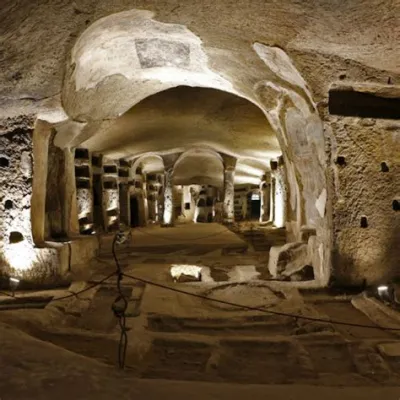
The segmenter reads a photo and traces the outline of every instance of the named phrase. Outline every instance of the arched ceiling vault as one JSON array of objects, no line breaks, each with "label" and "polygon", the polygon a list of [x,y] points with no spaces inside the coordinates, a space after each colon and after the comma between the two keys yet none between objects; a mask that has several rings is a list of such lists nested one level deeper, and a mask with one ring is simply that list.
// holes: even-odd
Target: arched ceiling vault
[{"label": "arched ceiling vault", "polygon": [[[278,100],[284,90],[291,89],[287,94],[302,107],[312,110],[313,106],[307,86],[286,55],[281,49],[268,47],[258,43],[249,46],[251,57],[243,59],[241,54],[233,50],[204,47],[202,41],[184,25],[162,23],[153,19],[153,13],[142,10],[131,10],[108,16],[97,21],[84,32],[74,46],[67,68],[62,96],[64,109],[69,116],[71,128],[66,130],[56,138],[56,144],[62,147],[79,145],[100,130],[108,130],[116,118],[124,114],[142,100],[156,93],[179,86],[187,86],[211,88],[227,92],[244,98],[260,107],[273,125],[277,123],[269,110],[278,107]],[[265,105],[265,86],[273,87],[267,107]]]},{"label": "arched ceiling vault", "polygon": [[181,155],[175,164],[173,171],[173,183],[179,185],[188,185],[192,184],[209,185],[221,188],[223,187],[224,175],[224,167],[222,157],[217,153],[208,149],[195,148],[187,151]]},{"label": "arched ceiling vault", "polygon": [[[186,179],[188,183],[222,185],[223,170],[214,164],[212,159],[204,149],[208,148],[234,157],[242,161],[239,179],[257,184],[262,176],[269,167],[269,161],[279,156],[281,152],[277,137],[262,111],[252,103],[240,97],[214,89],[179,86],[153,95],[145,99],[118,118],[107,129],[99,130],[81,145],[95,151],[100,152],[111,158],[131,158],[152,152],[163,155],[184,152],[193,148],[203,148],[200,156],[200,150],[192,155],[193,160],[185,165],[189,170],[176,176],[176,181],[182,184]],[[257,164],[257,168],[252,167],[250,163]],[[203,165],[203,171],[197,170]]]},{"label": "arched ceiling vault", "polygon": [[119,158],[137,156],[143,153],[154,152],[164,154],[182,152],[194,147],[208,147],[220,152],[228,154],[238,158],[248,158],[269,160],[281,154],[279,144],[276,135],[261,110],[246,100],[228,93],[212,89],[184,87],[177,87],[159,93],[149,97],[133,107],[105,130],[99,130],[91,137],[83,142],[83,146],[105,154],[110,157]]},{"label": "arched ceiling vault", "polygon": [[[242,136],[251,139],[239,147],[236,140],[228,140],[227,132],[236,132],[232,130],[218,129],[216,124],[205,125],[209,111],[207,102],[201,105],[201,123],[193,124],[182,112],[179,126],[173,116],[165,115],[166,126],[162,127],[156,113],[144,109],[146,104],[156,103],[158,97],[168,96],[168,89],[183,90],[177,86],[212,89],[233,95],[253,104],[260,115],[264,114],[268,122],[261,140],[268,143],[269,131],[274,131],[282,153],[285,167],[290,178],[291,193],[298,193],[297,184],[301,189],[298,202],[291,198],[291,203],[305,209],[305,222],[301,221],[303,214],[298,213],[300,224],[315,225],[322,236],[329,221],[326,215],[326,157],[323,127],[309,88],[289,57],[281,48],[250,41],[242,42],[239,49],[225,43],[220,47],[210,47],[184,25],[173,24],[156,21],[153,13],[142,10],[130,10],[105,17],[92,24],[78,39],[68,60],[62,95],[64,109],[70,120],[56,126],[57,132],[54,143],[61,148],[86,145],[120,157],[133,142],[129,138],[127,126],[121,122],[130,120],[133,115],[141,119],[142,128],[138,126],[135,148],[141,147],[143,152],[156,150],[146,147],[151,141],[151,137],[160,143],[161,151],[167,152],[179,146],[177,138],[182,138],[181,126],[185,126],[185,136],[191,145],[210,145],[238,155],[240,159],[267,161],[266,147],[260,146],[255,147],[257,132],[253,125],[240,124],[243,115],[237,111],[236,120],[244,131],[252,131],[256,134]],[[189,104],[181,106],[194,109],[194,95]],[[229,125],[230,114],[226,121],[220,121],[219,127]],[[324,268],[329,268],[329,257],[324,259]],[[118,146],[118,141],[111,141],[117,137],[124,146]],[[165,97],[166,107],[172,100]],[[166,145],[166,136],[173,142]],[[328,243],[330,239],[325,235],[323,241]],[[224,107],[217,107],[220,113]],[[269,148],[274,143],[270,139]],[[191,111],[194,119],[197,115]],[[145,114],[149,120],[144,121]],[[132,146],[129,151],[135,151]]]},{"label": "arched ceiling vault", "polygon": [[266,162],[280,154],[278,143],[287,157],[290,152],[285,127],[284,115],[287,109],[298,109],[304,117],[319,120],[307,85],[283,50],[258,43],[251,45],[251,57],[245,58],[235,50],[205,48],[200,38],[183,25],[163,23],[155,20],[153,13],[142,10],[132,10],[111,15],[95,22],[83,33],[74,46],[67,68],[63,94],[63,104],[72,124],[71,129],[61,129],[54,142],[61,147],[82,145],[118,158],[153,151],[165,153],[182,150],[195,146],[207,146],[242,159],[260,160]]}]

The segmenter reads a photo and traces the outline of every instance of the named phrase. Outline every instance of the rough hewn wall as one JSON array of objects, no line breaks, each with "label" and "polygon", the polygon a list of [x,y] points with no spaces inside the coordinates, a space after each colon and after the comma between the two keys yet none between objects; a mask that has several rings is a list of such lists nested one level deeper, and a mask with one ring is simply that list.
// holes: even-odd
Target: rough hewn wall
[{"label": "rough hewn wall", "polygon": [[334,243],[333,252],[334,277],[337,281],[349,284],[360,283],[364,280],[369,284],[382,282],[395,276],[400,277],[400,213],[393,209],[393,201],[400,198],[400,122],[393,121],[332,116],[328,118],[329,124],[328,130],[332,130],[332,191]]},{"label": "rough hewn wall", "polygon": [[[32,144],[33,117],[22,117],[15,119],[9,119],[1,121],[1,131],[5,132],[0,136],[0,275],[14,275],[21,276],[36,280],[40,280],[54,275],[58,264],[55,251],[48,249],[39,249],[35,248],[32,237],[31,222],[32,173],[33,167]],[[16,243],[9,243],[12,238],[18,239]]]}]

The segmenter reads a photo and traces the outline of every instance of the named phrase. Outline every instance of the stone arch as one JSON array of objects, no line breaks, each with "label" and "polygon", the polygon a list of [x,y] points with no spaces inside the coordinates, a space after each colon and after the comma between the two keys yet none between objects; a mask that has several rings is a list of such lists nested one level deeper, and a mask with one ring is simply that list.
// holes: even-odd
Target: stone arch
[{"label": "stone arch", "polygon": [[288,213],[286,226],[290,228],[295,239],[300,241],[300,227],[306,225],[316,229],[317,235],[313,252],[318,255],[314,274],[321,285],[327,284],[330,275],[331,221],[326,170],[325,147],[323,127],[308,87],[288,56],[282,49],[258,43],[253,43],[253,49],[260,59],[257,67],[250,68],[233,53],[212,52],[203,46],[201,39],[184,26],[157,22],[149,11],[130,10],[103,18],[94,23],[83,33],[74,46],[68,65],[63,93],[63,103],[70,120],[84,122],[84,129],[72,138],[72,144],[76,144],[88,138],[99,125],[91,127],[91,120],[106,125],[146,97],[158,92],[181,85],[213,88],[231,93],[248,100],[260,108],[275,131],[282,149],[284,164],[287,174],[292,207]]},{"label": "stone arch", "polygon": [[[181,154],[175,163],[172,171],[174,184],[181,184],[186,180],[187,184],[208,184],[219,188],[223,186],[223,178],[224,168],[222,156],[217,152],[211,149],[203,148],[193,148]],[[190,176],[184,172],[192,170],[187,165],[192,163],[196,163],[199,169],[194,175]]]},{"label": "stone arch", "polygon": [[[161,156],[155,153],[147,153],[133,160],[130,170],[130,176],[134,181],[134,186],[131,190],[131,198],[133,195],[138,203],[139,222],[140,226],[146,225],[149,220],[154,222],[158,220],[159,216],[158,210],[161,196],[159,194],[160,188],[157,187],[157,196],[149,192],[149,185],[147,181],[147,174],[154,174],[159,173],[164,174],[164,161]],[[132,219],[136,210],[131,210],[134,204],[131,199],[130,204],[129,204],[131,216],[131,227],[132,225]],[[141,181],[136,181],[138,175],[141,175]],[[140,188],[135,183],[140,182]],[[138,170],[140,167],[140,173]]]},{"label": "stone arch", "polygon": [[[137,167],[142,166],[142,172],[160,172],[164,170],[164,162],[163,158],[159,155],[155,153],[147,153],[143,155],[134,160],[131,169],[131,176],[136,174]],[[148,167],[146,168],[146,164]]]}]

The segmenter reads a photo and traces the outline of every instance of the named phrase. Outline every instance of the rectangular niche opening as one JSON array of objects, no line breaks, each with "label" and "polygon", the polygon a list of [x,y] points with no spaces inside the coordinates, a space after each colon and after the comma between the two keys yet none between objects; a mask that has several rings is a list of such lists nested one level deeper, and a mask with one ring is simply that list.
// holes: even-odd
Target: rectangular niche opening
[{"label": "rectangular niche opening", "polygon": [[135,181],[135,188],[142,188],[142,183],[139,181]]},{"label": "rectangular niche opening", "polygon": [[190,202],[186,202],[185,205],[185,210],[190,210],[191,206],[191,203]]},{"label": "rectangular niche opening", "polygon": [[148,174],[147,176],[147,180],[150,181],[155,181],[157,180],[157,176],[154,174]]},{"label": "rectangular niche opening", "polygon": [[104,181],[103,184],[103,188],[106,189],[117,189],[117,182],[115,181]]},{"label": "rectangular niche opening", "polygon": [[90,219],[88,219],[90,218],[86,216],[79,219],[79,224],[82,225],[87,225],[91,223]]},{"label": "rectangular niche opening", "polygon": [[120,159],[119,162],[120,166],[123,167],[128,167],[129,169],[130,165],[130,162],[123,159]]},{"label": "rectangular niche opening", "polygon": [[75,166],[75,174],[76,178],[90,178],[90,171],[89,166],[85,165],[81,166]]},{"label": "rectangular niche opening", "polygon": [[118,209],[114,208],[115,209],[107,210],[107,216],[110,217],[114,216],[118,216]]},{"label": "rectangular niche opening", "polygon": [[89,160],[89,151],[88,149],[80,148],[76,148],[75,151],[75,158],[78,159],[85,160]]},{"label": "rectangular niche opening", "polygon": [[79,189],[90,189],[90,181],[85,179],[86,180],[81,179],[83,180],[78,179],[76,182],[76,188]]},{"label": "rectangular niche opening", "polygon": [[103,168],[104,173],[109,174],[116,174],[118,173],[117,166],[115,165],[105,165]]},{"label": "rectangular niche opening", "polygon": [[92,155],[92,165],[97,167],[101,167],[102,165],[102,156],[100,155]]},{"label": "rectangular niche opening", "polygon": [[[385,85],[386,91],[381,93],[386,93],[387,98],[380,94],[381,88],[380,86],[376,87],[373,92],[366,93],[362,91],[358,91],[354,88],[350,86],[340,86],[329,89],[329,113],[335,115],[350,116],[366,118],[400,119],[400,98],[395,97],[394,89],[386,86]],[[393,90],[393,97],[390,97],[390,90]]]},{"label": "rectangular niche opening", "polygon": [[129,177],[129,170],[123,169],[119,169],[118,174],[121,177]]}]

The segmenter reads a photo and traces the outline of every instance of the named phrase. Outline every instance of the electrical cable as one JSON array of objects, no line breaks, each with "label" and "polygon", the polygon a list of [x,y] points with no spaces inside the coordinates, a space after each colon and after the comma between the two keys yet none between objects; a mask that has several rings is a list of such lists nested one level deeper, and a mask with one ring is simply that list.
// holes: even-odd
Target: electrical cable
[{"label": "electrical cable", "polygon": [[122,290],[121,282],[124,276],[122,269],[117,257],[115,248],[117,243],[122,243],[126,238],[122,232],[118,232],[115,236],[112,245],[112,251],[113,255],[116,265],[117,285],[118,295],[111,307],[113,312],[115,316],[118,320],[118,324],[120,328],[120,338],[118,348],[118,362],[119,368],[123,369],[125,366],[126,355],[128,342],[126,322],[126,312],[128,305],[128,301]]},{"label": "electrical cable", "polygon": [[10,294],[2,291],[0,291],[0,294],[3,295],[13,298],[14,298],[16,297]]},{"label": "electrical cable", "polygon": [[[73,297],[77,297],[81,294],[94,288],[100,285],[109,279],[113,276],[117,274],[114,271],[113,273],[109,275],[97,282],[77,292],[72,292],[71,294],[50,300],[50,302],[59,301],[67,299]],[[12,296],[12,295],[5,292],[0,292],[0,293],[13,298],[16,299],[20,299],[23,297],[17,296]]]},{"label": "electrical cable", "polygon": [[113,273],[109,275],[97,282],[77,292],[73,292],[69,295],[64,296],[59,298],[52,299],[51,302],[56,301],[64,300],[73,297],[79,297],[77,296],[96,287],[100,285],[109,279],[113,276],[116,275],[116,272],[113,272]]},{"label": "electrical cable", "polygon": [[334,325],[339,325],[363,328],[372,329],[378,329],[390,331],[396,331],[400,332],[400,328],[395,328],[366,325],[341,321],[333,320],[329,320],[313,317],[298,315],[294,314],[268,310],[264,308],[248,306],[235,303],[223,300],[208,297],[198,294],[175,288],[148,280],[146,279],[140,278],[124,273],[123,275],[128,278],[153,286],[172,291],[178,293],[187,295],[198,298],[204,300],[218,303],[244,309],[251,311],[256,311],[279,316],[289,317],[293,318],[297,320],[299,319],[311,321],[315,322],[328,323]]}]

